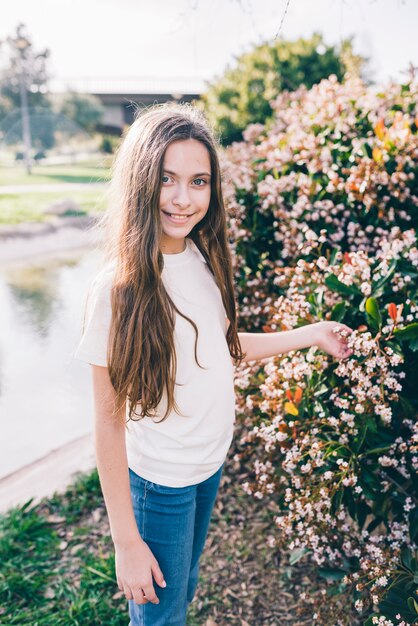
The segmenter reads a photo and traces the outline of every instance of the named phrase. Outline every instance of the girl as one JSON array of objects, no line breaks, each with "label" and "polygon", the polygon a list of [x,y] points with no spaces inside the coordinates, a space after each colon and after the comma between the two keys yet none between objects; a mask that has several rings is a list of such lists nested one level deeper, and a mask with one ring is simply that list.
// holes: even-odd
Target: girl
[{"label": "girl", "polygon": [[[105,264],[93,282],[88,304],[88,320],[75,356],[91,364],[95,406],[95,442],[97,466],[114,544],[117,584],[129,602],[130,626],[185,626],[187,606],[192,601],[198,581],[199,559],[203,549],[225,459],[232,439],[235,414],[234,365],[242,360],[251,361],[315,345],[339,358],[350,354],[346,341],[333,334],[334,322],[323,322],[288,331],[273,333],[238,333],[231,261],[216,142],[202,115],[190,105],[155,105],[138,116],[126,134],[116,156],[111,183],[111,204],[104,218]],[[348,334],[352,329],[341,324]]]}]

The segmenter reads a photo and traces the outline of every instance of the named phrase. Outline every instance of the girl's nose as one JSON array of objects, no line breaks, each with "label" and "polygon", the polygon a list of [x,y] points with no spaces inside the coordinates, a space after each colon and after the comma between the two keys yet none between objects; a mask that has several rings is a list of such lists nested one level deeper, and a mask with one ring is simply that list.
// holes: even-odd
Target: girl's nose
[{"label": "girl's nose", "polygon": [[190,198],[187,189],[180,187],[178,187],[175,193],[174,193],[172,201],[174,205],[181,207],[186,207],[190,205]]}]

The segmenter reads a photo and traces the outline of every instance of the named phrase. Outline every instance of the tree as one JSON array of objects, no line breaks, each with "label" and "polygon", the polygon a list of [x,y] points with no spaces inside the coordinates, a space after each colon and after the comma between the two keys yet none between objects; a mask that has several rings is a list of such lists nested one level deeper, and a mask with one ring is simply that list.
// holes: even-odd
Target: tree
[{"label": "tree", "polygon": [[96,126],[102,118],[104,113],[104,108],[99,98],[89,94],[82,94],[75,92],[71,92],[65,96],[60,105],[60,112],[88,132],[94,131]]},{"label": "tree", "polygon": [[1,93],[11,104],[13,108],[19,107],[21,103],[20,98],[20,86],[21,76],[23,71],[28,101],[28,105],[32,107],[39,106],[49,106],[48,95],[48,76],[46,62],[50,54],[48,48],[39,53],[34,50],[32,41],[26,33],[24,24],[18,24],[14,38],[9,36],[5,42],[1,42],[2,46],[7,45],[7,63],[1,74]]},{"label": "tree", "polygon": [[15,37],[8,37],[5,41],[0,43],[7,51],[7,62],[2,71],[0,86],[0,111],[4,116],[2,120],[1,129],[5,139],[10,143],[23,139],[25,157],[28,173],[30,173],[32,143],[38,148],[48,148],[54,145],[54,136],[52,120],[44,117],[42,124],[33,124],[32,129],[30,124],[31,111],[42,109],[47,111],[52,109],[47,95],[48,89],[47,85],[48,77],[46,63],[50,53],[47,49],[41,52],[36,52],[23,24],[18,24]]},{"label": "tree", "polygon": [[251,123],[265,123],[272,115],[271,101],[283,90],[293,91],[300,85],[304,83],[308,88],[334,73],[340,81],[348,70],[360,73],[365,59],[353,53],[351,39],[344,40],[340,48],[325,45],[321,34],[315,34],[309,39],[301,39],[291,42],[280,39],[264,43],[237,58],[235,67],[228,67],[223,76],[209,86],[208,90],[202,96],[202,105],[209,119],[221,134],[221,140],[224,145],[242,139],[242,131]]}]

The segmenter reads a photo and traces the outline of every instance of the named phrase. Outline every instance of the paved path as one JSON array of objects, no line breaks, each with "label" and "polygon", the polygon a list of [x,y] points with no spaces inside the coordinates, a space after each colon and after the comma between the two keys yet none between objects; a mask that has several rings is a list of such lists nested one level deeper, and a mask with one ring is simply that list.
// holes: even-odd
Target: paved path
[{"label": "paved path", "polygon": [[87,183],[48,183],[42,184],[20,185],[0,185],[0,195],[7,194],[15,194],[39,192],[83,191],[88,190],[104,190],[108,184],[107,182],[91,182]]},{"label": "paved path", "polygon": [[62,493],[77,478],[76,473],[90,471],[96,466],[93,433],[78,438],[59,448],[52,451],[39,459],[0,479],[0,514],[5,512],[11,507],[22,504],[34,496],[34,504],[39,502],[42,498],[52,496],[54,492]]}]

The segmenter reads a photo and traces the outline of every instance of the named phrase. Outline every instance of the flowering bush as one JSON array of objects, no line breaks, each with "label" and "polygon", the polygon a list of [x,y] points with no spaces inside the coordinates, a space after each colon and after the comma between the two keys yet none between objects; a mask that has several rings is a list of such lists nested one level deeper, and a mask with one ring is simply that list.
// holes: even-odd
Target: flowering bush
[{"label": "flowering bush", "polygon": [[284,92],[272,104],[277,116],[268,133],[261,124],[249,126],[245,133],[245,142],[235,143],[226,151],[223,165],[225,174],[225,195],[229,210],[231,243],[235,258],[238,293],[243,306],[241,316],[247,328],[260,328],[269,311],[270,297],[281,291],[270,292],[275,269],[291,264],[302,254],[310,252],[310,242],[319,238],[331,250],[376,252],[384,241],[391,241],[399,229],[418,228],[418,186],[416,173],[418,158],[418,134],[417,89],[416,84],[394,85],[385,93],[374,93],[357,78],[342,84],[330,77],[308,91],[303,87],[292,93]]},{"label": "flowering bush", "polygon": [[[327,605],[315,606],[316,618],[328,626],[333,594],[345,594],[362,616],[370,616],[366,624],[408,624],[418,622],[417,561],[418,516],[416,471],[418,464],[417,384],[418,318],[417,178],[418,142],[416,111],[417,92],[415,84],[391,86],[385,94],[373,92],[356,79],[342,84],[331,78],[310,89],[282,94],[273,104],[277,119],[267,134],[263,126],[249,126],[243,143],[235,144],[226,152],[224,167],[227,174],[225,189],[230,211],[230,230],[242,324],[249,330],[281,331],[324,319],[340,321],[355,329],[347,340],[354,353],[348,360],[337,362],[314,347],[238,367],[236,379],[241,417],[248,427],[238,458],[253,463],[245,489],[258,498],[273,497],[278,502],[277,536],[268,538],[269,545],[290,547],[292,563],[306,555],[317,564],[319,573],[331,583]],[[341,624],[349,616],[332,614]]]}]

